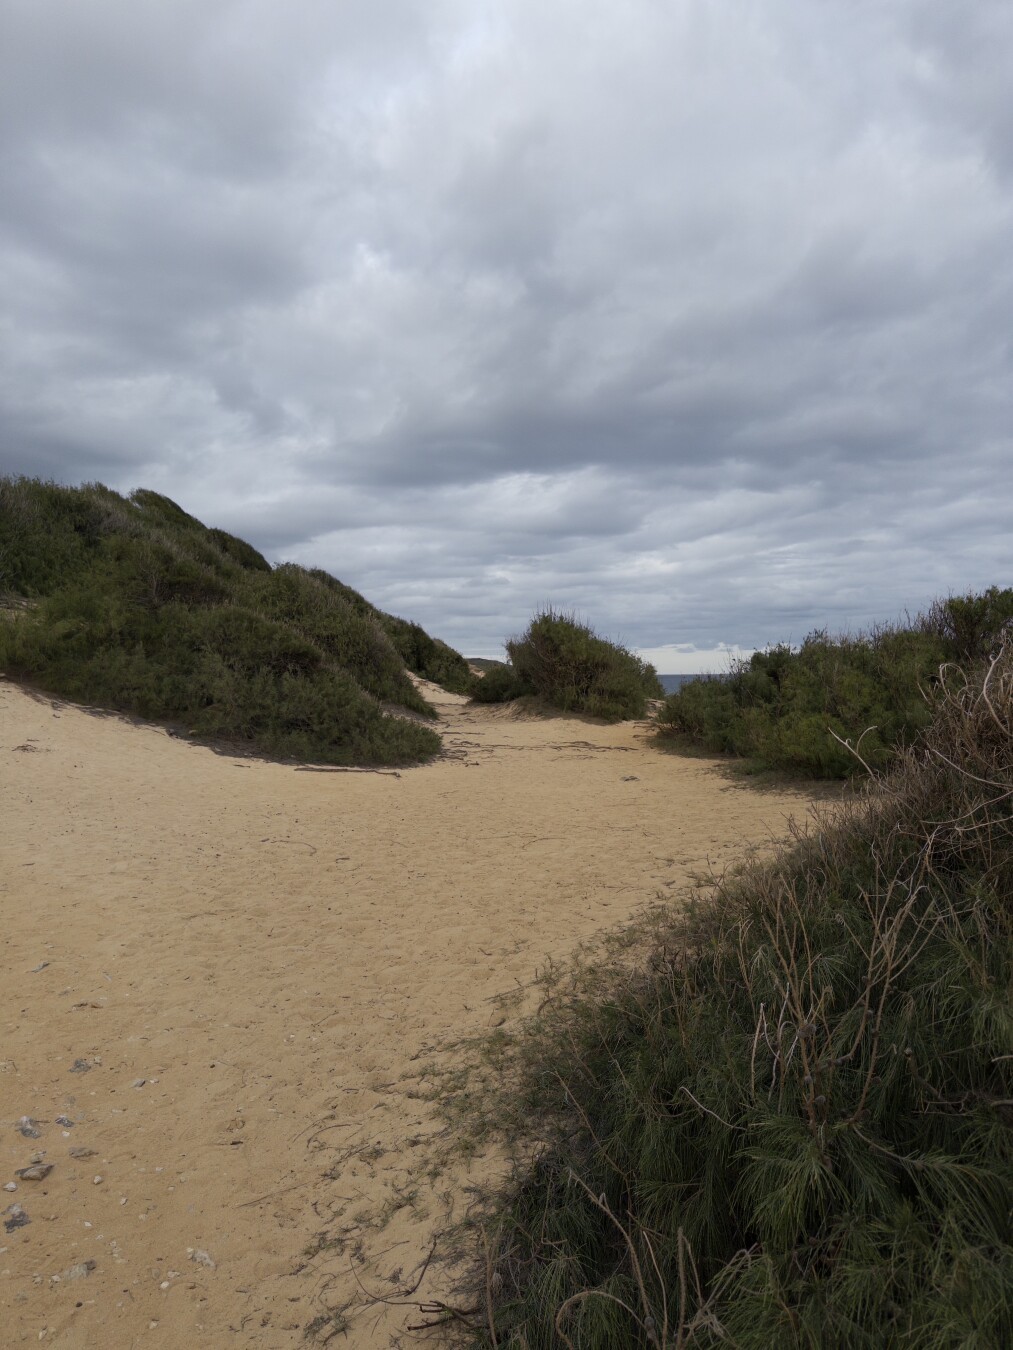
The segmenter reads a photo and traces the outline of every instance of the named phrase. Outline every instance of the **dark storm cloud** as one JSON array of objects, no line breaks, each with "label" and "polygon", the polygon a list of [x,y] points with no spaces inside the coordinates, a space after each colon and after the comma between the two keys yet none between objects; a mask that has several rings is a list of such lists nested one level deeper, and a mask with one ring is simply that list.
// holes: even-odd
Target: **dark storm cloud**
[{"label": "dark storm cloud", "polygon": [[1013,12],[1004,0],[981,0],[958,11],[941,0],[771,0],[771,4],[576,0],[391,0],[390,4],[192,0],[5,0],[0,74],[1,470],[164,490],[194,513],[250,538],[272,555],[317,564],[470,650],[492,652],[544,600],[580,609],[602,627],[691,667],[710,652],[895,616],[943,591],[1010,581],[1012,553],[1003,503],[1013,494],[1010,333],[1013,329]]}]

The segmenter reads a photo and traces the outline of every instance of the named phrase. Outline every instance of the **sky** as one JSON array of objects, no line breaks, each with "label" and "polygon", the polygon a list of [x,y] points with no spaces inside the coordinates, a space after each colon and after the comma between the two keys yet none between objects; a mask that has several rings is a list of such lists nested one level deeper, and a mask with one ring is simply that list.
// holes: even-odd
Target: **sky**
[{"label": "sky", "polygon": [[415,619],[469,655],[495,656],[544,604],[568,610],[672,672],[725,668],[730,653],[898,618],[942,596],[1013,581],[1013,6],[1004,0],[291,0],[0,0],[0,472],[163,491],[200,519],[249,539],[271,558],[326,568],[383,608]]}]

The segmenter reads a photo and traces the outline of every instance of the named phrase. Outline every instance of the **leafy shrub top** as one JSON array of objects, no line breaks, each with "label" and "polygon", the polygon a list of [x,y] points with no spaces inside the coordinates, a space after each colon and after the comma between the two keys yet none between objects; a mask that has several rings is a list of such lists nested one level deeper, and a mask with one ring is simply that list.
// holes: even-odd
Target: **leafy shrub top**
[{"label": "leafy shrub top", "polygon": [[715,752],[743,756],[765,766],[814,777],[846,777],[867,767],[884,768],[900,746],[910,744],[931,718],[929,695],[945,662],[977,660],[993,650],[1013,620],[1013,591],[993,588],[983,594],[942,600],[906,627],[882,627],[865,634],[832,637],[825,631],[812,632],[797,650],[781,643],[734,665],[726,677],[692,681],[667,698],[659,718],[659,729]]},{"label": "leafy shrub top", "polygon": [[527,694],[540,696],[554,706],[614,721],[645,716],[648,698],[661,698],[664,692],[653,668],[620,644],[604,639],[574,616],[548,608],[535,615],[524,635],[506,643],[511,666],[496,667],[471,683],[472,696],[480,701],[497,702]]}]

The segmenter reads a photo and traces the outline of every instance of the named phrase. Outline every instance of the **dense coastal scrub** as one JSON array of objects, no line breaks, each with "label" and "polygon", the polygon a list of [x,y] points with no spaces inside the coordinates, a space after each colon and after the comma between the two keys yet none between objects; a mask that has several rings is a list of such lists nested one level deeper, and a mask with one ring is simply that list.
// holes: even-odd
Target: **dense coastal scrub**
[{"label": "dense coastal scrub", "polygon": [[982,594],[941,600],[907,626],[884,626],[864,634],[832,637],[826,632],[811,633],[797,650],[781,643],[734,665],[727,677],[693,680],[668,697],[658,719],[661,737],[752,760],[757,766],[822,778],[843,778],[868,768],[885,769],[897,748],[911,743],[930,721],[932,700],[926,697],[946,662],[968,663],[985,657],[997,645],[1013,620],[1013,590],[992,588]]},{"label": "dense coastal scrub", "polygon": [[548,608],[535,615],[523,636],[507,642],[510,665],[495,666],[471,683],[472,697],[481,702],[503,702],[527,695],[538,696],[554,707],[615,721],[645,716],[648,698],[662,698],[664,693],[654,669],[620,644],[603,638],[573,616]]},{"label": "dense coastal scrub", "polygon": [[931,724],[916,745],[899,750],[892,771],[830,822],[818,820],[769,862],[752,864],[686,913],[657,916],[639,954],[549,980],[541,1012],[494,1060],[485,1119],[497,1127],[510,1120],[521,1166],[517,1183],[490,1203],[472,1303],[482,1308],[481,1344],[527,1348],[700,1347],[896,1347],[900,1350],[1013,1345],[1013,1250],[1009,1225],[1013,1168],[1013,647],[968,677],[954,665],[943,670]]},{"label": "dense coastal scrub", "polygon": [[287,564],[273,568],[251,545],[220,530],[207,528],[166,497],[140,489],[126,498],[98,484],[74,489],[36,480],[2,479],[0,494],[0,667],[10,676],[68,698],[153,719],[177,722],[198,738],[239,743],[257,751],[333,764],[385,764],[423,761],[440,750],[439,735],[420,721],[435,715],[411,681],[406,670],[464,689],[469,674],[463,658],[410,622],[378,612],[362,596],[324,572]]}]

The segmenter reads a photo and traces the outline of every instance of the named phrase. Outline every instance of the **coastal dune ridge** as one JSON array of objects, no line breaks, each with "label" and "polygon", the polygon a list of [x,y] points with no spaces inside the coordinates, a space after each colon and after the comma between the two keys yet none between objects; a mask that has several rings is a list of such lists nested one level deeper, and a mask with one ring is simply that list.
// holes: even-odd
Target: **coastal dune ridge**
[{"label": "coastal dune ridge", "polygon": [[424,1301],[451,1297],[451,1272],[441,1261],[440,1236],[467,1208],[470,1185],[505,1168],[495,1150],[471,1161],[446,1151],[443,1116],[419,1084],[427,1056],[519,1017],[530,1006],[536,970],[610,928],[785,834],[788,816],[805,812],[808,798],[789,787],[755,793],[731,783],[711,761],[661,753],[648,722],[601,723],[566,715],[528,715],[512,705],[485,706],[417,681],[436,714],[444,752],[429,766],[345,772],[221,754],[161,730],[0,684],[0,790],[4,948],[0,1106],[6,1232],[0,1235],[0,1295],[5,1343],[95,1347],[227,1345],[296,1346],[314,1325],[359,1347],[390,1346]]}]

